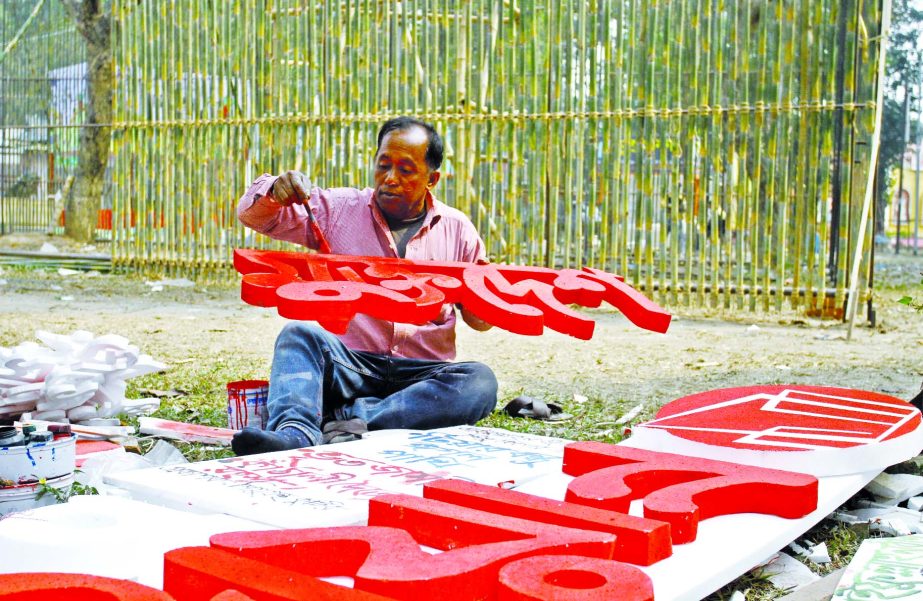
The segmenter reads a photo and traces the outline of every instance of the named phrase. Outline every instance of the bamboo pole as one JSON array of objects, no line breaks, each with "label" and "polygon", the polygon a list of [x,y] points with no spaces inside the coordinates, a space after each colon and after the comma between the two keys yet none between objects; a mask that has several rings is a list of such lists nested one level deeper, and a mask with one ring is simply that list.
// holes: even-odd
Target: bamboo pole
[{"label": "bamboo pole", "polygon": [[867,174],[864,196],[860,218],[859,232],[853,258],[848,297],[847,314],[848,327],[847,332],[847,341],[851,340],[858,304],[858,293],[859,271],[866,241],[866,229],[870,213],[874,184],[874,176],[880,148],[883,107],[884,99],[883,95],[887,48],[887,42],[890,29],[891,7],[891,0],[882,0],[882,18],[878,57],[877,79],[879,83],[877,91],[875,116],[870,155],[871,159]]}]

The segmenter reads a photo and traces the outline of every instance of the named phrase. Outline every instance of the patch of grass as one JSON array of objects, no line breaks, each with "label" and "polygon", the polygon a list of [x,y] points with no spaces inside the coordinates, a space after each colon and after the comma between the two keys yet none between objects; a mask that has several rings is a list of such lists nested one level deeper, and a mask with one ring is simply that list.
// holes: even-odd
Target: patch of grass
[{"label": "patch of grass", "polygon": [[815,573],[824,576],[846,566],[851,561],[862,542],[868,535],[867,526],[864,533],[833,520],[824,520],[797,539],[802,546],[807,547],[822,542],[826,543],[828,553],[832,561],[827,564],[815,564],[806,560],[801,560]]},{"label": "patch of grass", "polygon": [[[624,440],[630,424],[617,425],[615,422],[634,407],[632,403],[622,400],[614,401],[597,397],[588,397],[586,401],[578,402],[572,398],[566,399],[550,397],[540,397],[545,403],[551,402],[560,405],[565,413],[571,414],[571,418],[561,421],[545,421],[528,418],[514,418],[503,412],[503,407],[518,394],[514,394],[498,401],[497,409],[485,419],[478,423],[479,426],[501,428],[511,431],[583,441],[587,440],[614,443]],[[637,423],[651,419],[655,410],[646,408],[631,421]]]},{"label": "patch of grass", "polygon": [[[160,398],[160,408],[151,415],[156,418],[223,428],[228,428],[227,382],[246,379],[260,379],[261,374],[256,373],[253,364],[235,356],[217,361],[214,356],[172,366],[164,372],[145,375],[128,381],[127,398],[137,398],[148,396],[142,390],[180,390],[187,394]],[[177,441],[169,441],[177,447],[190,462],[209,460],[234,456],[230,448]],[[127,419],[127,423],[137,426],[137,420]]]},{"label": "patch of grass", "polygon": [[754,574],[748,572],[739,578],[706,597],[703,601],[727,601],[731,599],[735,591],[740,591],[747,601],[768,601],[781,598],[786,595],[787,591],[774,586],[766,575]]},{"label": "patch of grass", "polygon": [[185,395],[161,398],[161,406],[152,416],[158,418],[226,428],[228,424],[227,411],[227,384],[232,381],[248,379],[259,379],[264,376],[253,366],[251,361],[237,357],[202,357],[180,364],[171,366],[164,372],[150,374],[129,380],[126,395],[129,399],[146,396],[143,389],[186,391]]}]

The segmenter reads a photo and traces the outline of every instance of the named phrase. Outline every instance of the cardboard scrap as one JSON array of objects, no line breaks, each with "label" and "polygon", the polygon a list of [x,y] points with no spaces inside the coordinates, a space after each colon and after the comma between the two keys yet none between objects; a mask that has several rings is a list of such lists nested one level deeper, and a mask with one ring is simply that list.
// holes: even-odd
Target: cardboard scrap
[{"label": "cardboard scrap", "polygon": [[837,585],[841,578],[845,568],[841,568],[815,582],[808,584],[793,592],[782,597],[780,601],[829,601]]},{"label": "cardboard scrap", "polygon": [[864,541],[843,574],[834,594],[834,599],[863,599],[871,601],[899,598],[903,601],[923,601],[923,576],[920,571],[923,567],[923,534],[890,538],[871,538]]},{"label": "cardboard scrap", "polygon": [[878,532],[894,536],[902,536],[912,534],[923,534],[923,514],[913,510],[897,507],[871,507],[847,511],[837,511],[831,517],[839,522],[850,524],[868,523],[870,532]]},{"label": "cardboard scrap", "polygon": [[882,473],[864,488],[876,496],[877,501],[886,503],[892,501],[898,503],[923,493],[923,476],[918,476],[911,474],[896,474]]},{"label": "cardboard scrap", "polygon": [[784,590],[794,590],[820,579],[807,566],[788,554],[780,552],[770,559],[767,563],[755,569],[756,574],[762,577],[768,577],[774,586]]}]

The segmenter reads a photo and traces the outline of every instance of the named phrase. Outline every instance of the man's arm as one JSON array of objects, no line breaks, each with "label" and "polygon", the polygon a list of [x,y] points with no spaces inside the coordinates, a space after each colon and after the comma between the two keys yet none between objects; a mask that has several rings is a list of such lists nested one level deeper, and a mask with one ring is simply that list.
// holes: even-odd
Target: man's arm
[{"label": "man's arm", "polygon": [[[494,326],[488,322],[481,319],[471,312],[466,309],[462,304],[457,304],[458,308],[460,309],[462,318],[468,326],[477,331],[486,331],[492,328]],[[477,265],[486,265],[490,263],[487,259],[482,257],[474,261]],[[479,253],[483,254],[483,243],[479,240]]]},{"label": "man's arm", "polygon": [[323,235],[316,222],[312,210],[308,203],[312,186],[307,177],[297,171],[289,171],[278,176],[265,174],[257,178],[241,198],[238,204],[238,219],[247,227],[276,239],[288,241],[326,252],[330,252]]}]

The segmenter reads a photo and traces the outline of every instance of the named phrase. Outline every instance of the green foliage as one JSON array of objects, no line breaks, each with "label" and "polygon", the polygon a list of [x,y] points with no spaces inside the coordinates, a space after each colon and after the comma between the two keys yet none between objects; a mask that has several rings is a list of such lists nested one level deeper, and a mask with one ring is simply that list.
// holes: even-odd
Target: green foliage
[{"label": "green foliage", "polygon": [[10,187],[7,192],[8,195],[12,197],[30,197],[35,195],[37,191],[39,182],[39,177],[28,173],[19,177]]},{"label": "green foliage", "polygon": [[765,601],[782,598],[786,592],[776,587],[769,581],[768,577],[761,574],[748,573],[723,587],[711,595],[706,597],[704,601],[730,601],[735,591],[741,591],[747,601]]},{"label": "green foliage", "polygon": [[[899,90],[905,89],[912,84],[916,84],[919,72],[923,65],[923,58],[918,51],[918,42],[923,29],[923,11],[915,0],[896,0],[893,4],[891,30],[889,40],[888,63],[887,67],[888,71],[886,78],[889,92],[893,95]],[[921,90],[911,90],[912,101],[916,100]]]},{"label": "green foliage", "polygon": [[[57,503],[65,503],[70,497],[78,495],[98,495],[99,493],[95,487],[85,485],[75,481],[67,488],[59,489],[49,484],[43,477],[39,482],[36,499],[40,499],[46,495],[53,497]],[[75,474],[80,472],[75,470]]]},{"label": "green foliage", "polygon": [[[923,312],[923,301],[918,300],[919,298],[918,296],[915,300],[913,296],[905,295],[898,300],[899,303],[910,306],[919,312]],[[923,286],[923,279],[921,279],[920,285]]]},{"label": "green foliage", "polygon": [[825,540],[828,552],[832,560],[831,564],[824,567],[824,573],[828,573],[845,566],[851,561],[865,537],[855,530],[843,524],[838,524],[815,538]]}]

